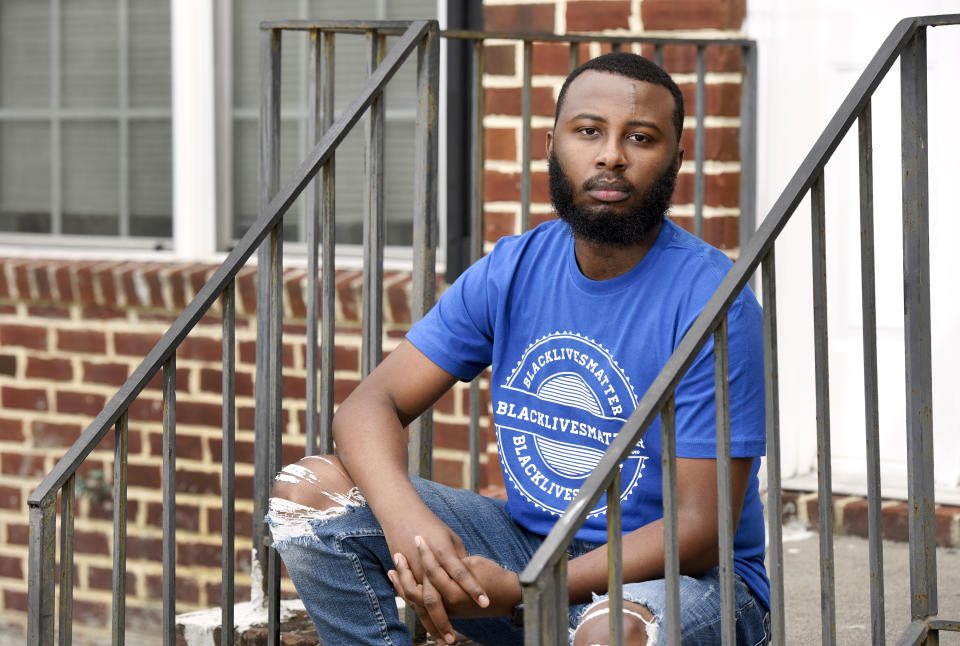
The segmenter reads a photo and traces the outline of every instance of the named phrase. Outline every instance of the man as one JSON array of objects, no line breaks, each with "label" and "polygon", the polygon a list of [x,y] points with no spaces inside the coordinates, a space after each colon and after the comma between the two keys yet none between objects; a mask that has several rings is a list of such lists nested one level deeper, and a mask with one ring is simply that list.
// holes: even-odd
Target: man
[{"label": "man", "polygon": [[[431,634],[452,643],[455,630],[486,644],[522,644],[522,629],[511,620],[522,597],[518,576],[731,266],[725,256],[664,218],[682,159],[683,99],[676,85],[659,67],[634,54],[616,53],[593,59],[571,73],[560,92],[554,129],[547,137],[552,201],[560,217],[521,236],[506,238],[455,282],[434,308],[341,406],[333,422],[338,456],[307,458],[278,475],[269,517],[277,547],[325,644],[410,644],[410,637],[396,615],[395,592],[413,606]],[[719,643],[720,614],[717,575],[717,512],[713,346],[708,344],[675,391],[682,626],[684,643]],[[763,566],[764,532],[756,474],[764,447],[761,313],[749,289],[738,298],[729,313],[732,438],[738,644],[764,644],[768,586]],[[492,364],[491,394],[500,458],[509,497],[506,503],[407,476],[405,427],[459,379],[471,379]],[[622,467],[624,625],[627,644],[661,643],[665,600],[659,427],[655,423]],[[605,501],[601,500],[571,544],[568,571],[572,645],[607,643]]]}]

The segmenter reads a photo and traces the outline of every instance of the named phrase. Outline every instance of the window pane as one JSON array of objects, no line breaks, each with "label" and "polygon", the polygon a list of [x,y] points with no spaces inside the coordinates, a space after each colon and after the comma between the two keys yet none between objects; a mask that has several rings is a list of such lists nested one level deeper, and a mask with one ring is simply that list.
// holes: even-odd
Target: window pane
[{"label": "window pane", "polygon": [[172,237],[172,184],[171,175],[172,159],[171,126],[166,122],[131,122],[130,127],[130,206],[131,210],[130,231],[131,236]]},{"label": "window pane", "polygon": [[118,188],[119,182],[117,125],[113,123],[95,122],[64,123],[63,130],[63,232],[69,234],[94,235],[115,235],[119,234],[118,217]]},{"label": "window pane", "polygon": [[134,107],[169,107],[171,102],[171,65],[170,2],[153,0],[130,0],[129,21],[129,46],[130,50],[129,69],[130,105]]},{"label": "window pane", "polygon": [[49,80],[50,44],[49,3],[32,0],[3,0],[0,4],[0,107],[49,107]]},{"label": "window pane", "polygon": [[50,133],[48,124],[25,122],[0,122],[0,231],[11,232],[49,233],[51,229],[49,212],[50,206]]},{"label": "window pane", "polygon": [[[285,20],[300,17],[299,0],[272,0],[268,3],[257,0],[237,0],[234,4],[234,50],[233,54],[234,94],[234,107],[258,110],[259,105],[260,77],[260,22],[266,20]],[[282,64],[281,72],[282,94],[281,106],[298,107],[302,95],[296,82],[285,82],[303,78],[303,68],[305,34],[287,31],[283,34],[281,42]]]},{"label": "window pane", "polygon": [[62,19],[61,35],[62,41],[62,84],[64,105],[70,107],[117,107],[119,103],[118,86],[119,61],[117,0],[70,0],[61,3]]}]

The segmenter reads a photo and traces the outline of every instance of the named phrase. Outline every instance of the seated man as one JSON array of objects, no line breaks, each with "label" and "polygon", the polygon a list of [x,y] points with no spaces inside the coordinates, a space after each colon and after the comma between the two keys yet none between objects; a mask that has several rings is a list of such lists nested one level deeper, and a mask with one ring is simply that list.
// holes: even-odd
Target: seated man
[{"label": "seated man", "polygon": [[[467,270],[389,357],[344,401],[333,421],[338,456],[308,457],[278,474],[268,516],[277,548],[325,644],[411,644],[410,634],[398,617],[394,594],[404,596],[433,635],[452,643],[455,630],[485,644],[522,644],[521,589],[518,577],[732,265],[725,255],[665,219],[682,157],[683,99],[673,80],[655,64],[634,54],[614,53],[591,60],[570,74],[559,93],[554,130],[547,136],[551,198],[560,220],[547,222],[522,235],[500,240],[492,252]],[[684,644],[719,644],[720,615],[713,347],[708,343],[675,392],[682,632]],[[735,547],[737,642],[751,646],[765,642],[769,587],[764,568],[764,530],[757,474],[765,444],[761,310],[748,288],[730,308],[729,320]],[[457,381],[473,378],[492,364],[492,410],[508,500],[504,502],[408,476],[405,428]],[[657,421],[622,466],[624,626],[627,644],[661,644],[665,601],[660,432]],[[569,547],[570,642],[578,646],[608,643],[606,504],[602,498]]]}]

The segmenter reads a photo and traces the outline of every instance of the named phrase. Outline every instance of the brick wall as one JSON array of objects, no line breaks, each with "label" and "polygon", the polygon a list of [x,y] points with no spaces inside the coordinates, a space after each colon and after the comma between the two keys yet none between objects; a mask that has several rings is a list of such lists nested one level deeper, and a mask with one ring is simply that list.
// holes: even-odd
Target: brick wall
[{"label": "brick wall", "polygon": [[[541,0],[485,0],[484,5],[485,28],[489,31],[584,33],[625,36],[668,35],[723,37],[739,37],[745,10],[745,0]],[[484,191],[485,240],[488,246],[503,236],[520,232],[520,192],[522,167],[521,132],[522,43],[492,40],[485,48],[485,158]],[[739,243],[739,128],[741,59],[738,47],[712,46],[706,49],[704,238],[735,258]],[[549,202],[545,134],[552,125],[557,93],[569,69],[569,46],[565,43],[534,43],[531,104],[531,225],[555,217]],[[682,144],[686,152],[673,199],[672,219],[692,231],[693,221],[696,46],[667,45],[664,49],[664,66],[683,91],[687,116]],[[595,43],[580,45],[579,61],[611,51],[608,44]],[[654,59],[653,46],[634,47],[634,51]]]},{"label": "brick wall", "polygon": [[[196,264],[0,259],[0,612],[24,613],[27,601],[28,494],[50,470],[212,273],[214,266]],[[220,348],[221,322],[215,310],[204,317],[178,352],[177,468],[178,612],[219,604],[220,595],[220,465],[221,439]],[[739,35],[745,0],[573,0],[508,2],[485,0],[484,19],[487,30],[629,34],[702,31],[714,35]],[[161,461],[161,392],[156,378],[130,410],[127,615],[131,627],[156,625],[160,613]],[[485,184],[485,239],[489,246],[501,236],[520,232],[520,45],[500,41],[486,47]],[[705,238],[735,255],[737,243],[739,57],[732,49],[708,49]],[[109,625],[111,590],[113,433],[109,433],[82,466],[76,521],[75,621],[101,627]],[[249,596],[255,343],[255,270],[247,267],[239,274],[237,318],[237,600]],[[306,361],[305,332],[306,277],[303,269],[288,269],[284,275],[284,463],[304,454]],[[551,125],[556,93],[569,65],[566,45],[537,44],[534,49],[532,148],[532,224],[553,217],[548,199],[544,134]],[[468,387],[461,383],[438,403],[435,414],[434,475],[441,482],[458,485],[466,483]],[[359,381],[360,272],[344,270],[337,275],[336,403],[340,403]],[[385,351],[393,348],[409,325],[410,274],[394,273],[385,276]],[[677,46],[664,49],[665,63],[688,97],[688,118],[693,112],[695,49]],[[491,494],[502,486],[493,438],[483,418],[481,484]],[[672,215],[682,225],[692,227],[692,163],[681,169]],[[581,47],[581,61],[608,50],[594,43]],[[688,121],[684,142],[690,160],[693,154],[692,124]],[[489,392],[483,382],[484,412]]]},{"label": "brick wall", "polygon": [[[213,265],[0,259],[0,606],[4,610],[25,611],[28,531],[26,498],[129,375],[215,269]],[[221,466],[221,319],[215,310],[203,318],[177,352],[177,515],[178,612],[220,604]],[[155,623],[160,610],[161,480],[161,390],[156,377],[129,410],[128,615],[133,626]],[[109,624],[111,591],[113,435],[111,431],[84,463],[77,497],[75,614],[79,623]],[[256,271],[246,267],[238,277],[236,397],[237,595],[248,597],[252,518]],[[306,271],[289,268],[284,275],[284,463],[299,459],[305,452]],[[465,481],[469,388],[461,383],[436,405],[434,471],[437,480],[460,487]],[[335,402],[339,404],[359,381],[361,273],[345,270],[337,275],[337,329]],[[409,325],[409,274],[389,272],[385,277],[385,350],[393,348]],[[481,486],[497,485],[498,469],[481,469]]]}]

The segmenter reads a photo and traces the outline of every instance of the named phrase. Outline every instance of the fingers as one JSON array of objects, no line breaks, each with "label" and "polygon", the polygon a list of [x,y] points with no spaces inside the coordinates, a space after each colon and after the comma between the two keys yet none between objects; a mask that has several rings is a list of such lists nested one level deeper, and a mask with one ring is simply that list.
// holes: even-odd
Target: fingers
[{"label": "fingers", "polygon": [[455,641],[455,634],[444,606],[442,598],[440,594],[430,581],[429,578],[425,578],[421,587],[422,591],[422,602],[430,621],[435,626],[438,631],[433,635],[443,639],[446,643],[451,644]]},{"label": "fingers", "polygon": [[395,590],[416,613],[427,632],[437,639],[445,641],[443,633],[434,624],[422,603],[422,586],[416,582],[408,563],[402,554],[398,553],[393,557],[397,570],[388,570],[387,575]]},{"label": "fingers", "polygon": [[414,539],[419,551],[421,564],[424,570],[425,579],[429,579],[434,586],[447,597],[455,594],[457,588],[468,594],[479,607],[484,608],[488,607],[490,602],[482,587],[467,567],[463,559],[459,557],[444,558],[442,554],[438,557],[425,539],[417,535]]}]

